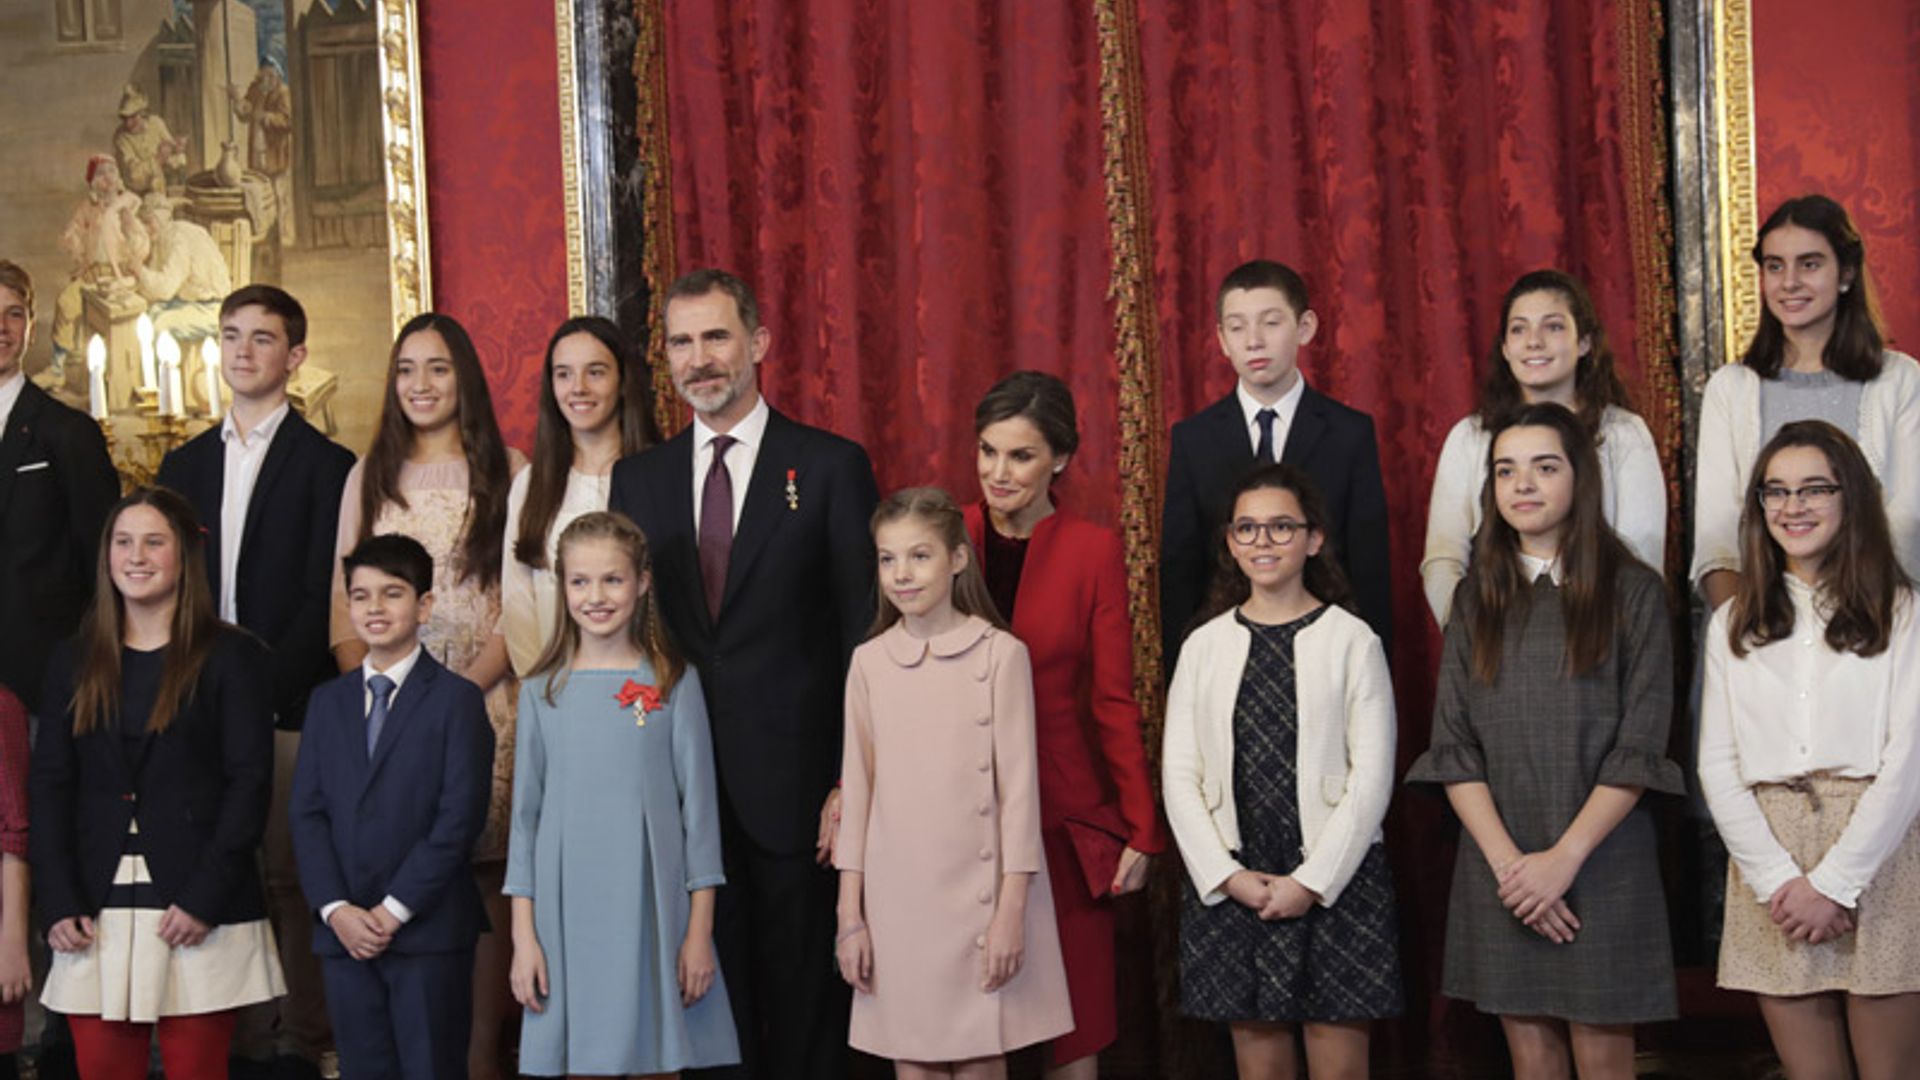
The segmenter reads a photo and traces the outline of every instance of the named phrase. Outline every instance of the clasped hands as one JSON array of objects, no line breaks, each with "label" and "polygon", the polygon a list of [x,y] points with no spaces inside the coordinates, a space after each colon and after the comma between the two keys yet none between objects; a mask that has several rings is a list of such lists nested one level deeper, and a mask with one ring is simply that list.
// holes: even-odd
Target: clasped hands
[{"label": "clasped hands", "polygon": [[[192,947],[201,944],[212,931],[211,926],[188,913],[175,904],[165,909],[157,930],[158,936],[170,947]],[[93,946],[96,930],[94,922],[89,916],[71,916],[58,921],[48,930],[47,941],[56,952],[77,952]]]},{"label": "clasped hands", "polygon": [[1855,929],[1850,911],[1821,893],[1802,875],[1792,879],[1775,891],[1768,903],[1769,913],[1776,926],[1792,940],[1815,944],[1835,939]]},{"label": "clasped hands", "polygon": [[1580,870],[1583,860],[1557,846],[1542,851],[1519,854],[1494,867],[1500,901],[1523,924],[1554,943],[1571,943],[1582,924],[1565,902],[1564,896]]},{"label": "clasped hands", "polygon": [[374,959],[384,952],[402,923],[381,903],[367,909],[348,903],[334,910],[328,920],[328,924],[353,959],[364,961]]},{"label": "clasped hands", "polygon": [[1231,874],[1222,890],[1233,900],[1254,911],[1262,921],[1299,918],[1321,900],[1321,896],[1290,877],[1243,869]]}]

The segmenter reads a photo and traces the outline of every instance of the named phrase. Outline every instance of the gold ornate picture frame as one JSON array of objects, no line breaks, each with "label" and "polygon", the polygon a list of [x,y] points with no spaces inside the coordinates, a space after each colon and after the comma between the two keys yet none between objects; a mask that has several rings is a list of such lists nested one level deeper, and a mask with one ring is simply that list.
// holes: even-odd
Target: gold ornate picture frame
[{"label": "gold ornate picture frame", "polygon": [[129,482],[148,480],[165,450],[222,418],[228,396],[217,372],[218,301],[234,288],[255,282],[282,286],[309,312],[308,357],[289,385],[294,404],[321,428],[357,451],[371,438],[395,329],[432,303],[416,0],[21,0],[0,11],[0,90],[23,107],[10,113],[8,154],[0,160],[0,256],[24,265],[36,282],[35,332],[24,362],[30,377],[61,399],[99,417]]}]

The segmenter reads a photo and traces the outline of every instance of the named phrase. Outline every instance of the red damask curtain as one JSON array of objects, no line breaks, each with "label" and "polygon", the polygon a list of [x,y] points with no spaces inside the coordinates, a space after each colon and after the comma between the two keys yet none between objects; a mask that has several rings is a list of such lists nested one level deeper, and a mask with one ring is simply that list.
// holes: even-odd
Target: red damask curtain
[{"label": "red damask curtain", "polygon": [[[1010,369],[1036,367],[1066,378],[1080,406],[1083,444],[1062,497],[1093,519],[1127,525],[1143,649],[1153,650],[1152,556],[1166,427],[1231,389],[1232,374],[1213,341],[1213,290],[1231,267],[1256,255],[1288,261],[1307,276],[1324,327],[1302,362],[1311,383],[1376,417],[1392,515],[1402,764],[1426,745],[1437,642],[1416,575],[1434,461],[1448,427],[1470,409],[1502,292],[1524,270],[1559,265],[1590,284],[1628,383],[1669,458],[1678,439],[1660,58],[1661,6],[1654,0],[1511,0],[1498,4],[1268,0],[919,3],[912,0],[639,0],[642,140],[655,181],[646,236],[654,287],[701,264],[730,267],[755,284],[776,340],[761,381],[775,407],[864,442],[886,488],[933,481],[973,498],[970,412],[980,392]],[[1398,798],[1388,827],[1408,936],[1409,1019],[1388,1034],[1393,1057],[1415,1062],[1450,1057],[1485,1038],[1485,1026],[1437,997],[1440,934],[1451,854],[1440,801]],[[1164,891],[1156,908],[1161,1016],[1171,1013],[1167,942],[1172,928]],[[1159,1047],[1169,1073],[1200,1075],[1208,1058],[1178,1037]]]}]

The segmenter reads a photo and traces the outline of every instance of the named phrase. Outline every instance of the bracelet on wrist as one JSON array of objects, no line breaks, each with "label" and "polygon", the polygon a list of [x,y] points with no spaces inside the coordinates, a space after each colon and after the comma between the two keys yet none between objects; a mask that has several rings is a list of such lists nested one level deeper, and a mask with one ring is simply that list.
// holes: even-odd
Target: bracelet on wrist
[{"label": "bracelet on wrist", "polygon": [[867,925],[863,922],[859,922],[839,932],[836,938],[836,945],[867,929]]}]

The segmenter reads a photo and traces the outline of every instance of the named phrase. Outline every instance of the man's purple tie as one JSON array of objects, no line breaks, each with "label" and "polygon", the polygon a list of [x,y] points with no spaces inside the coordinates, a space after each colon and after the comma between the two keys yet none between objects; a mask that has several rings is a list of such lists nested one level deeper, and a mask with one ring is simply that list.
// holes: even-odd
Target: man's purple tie
[{"label": "man's purple tie", "polygon": [[709,615],[717,620],[725,588],[733,530],[733,491],[730,473],[723,461],[725,453],[738,440],[726,435],[717,435],[711,440],[712,460],[703,484],[698,541],[699,561]]}]

